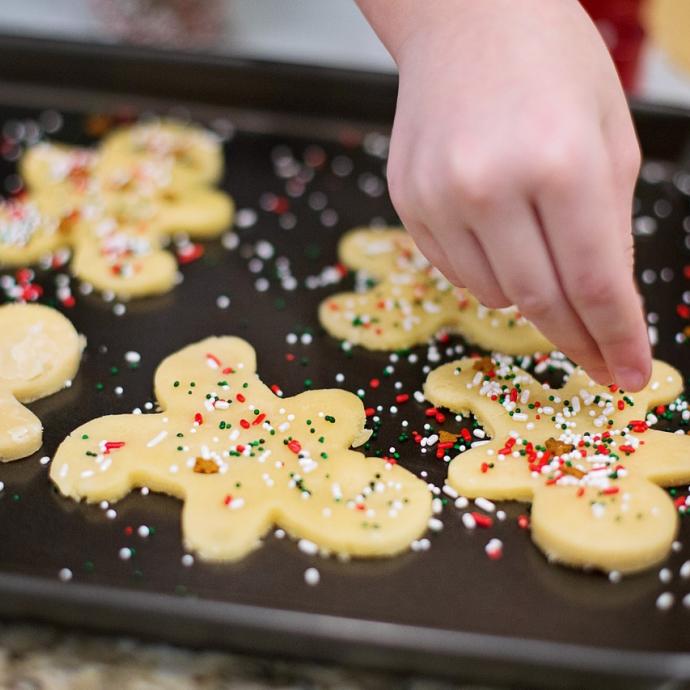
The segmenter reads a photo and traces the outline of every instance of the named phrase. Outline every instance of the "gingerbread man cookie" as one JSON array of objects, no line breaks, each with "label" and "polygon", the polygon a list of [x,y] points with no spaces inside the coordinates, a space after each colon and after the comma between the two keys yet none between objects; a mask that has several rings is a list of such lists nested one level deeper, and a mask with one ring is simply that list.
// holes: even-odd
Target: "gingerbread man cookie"
[{"label": "gingerbread man cookie", "polygon": [[77,372],[82,348],[82,341],[70,322],[58,312],[45,306],[11,304],[0,307],[0,461],[4,462],[26,457],[39,449],[42,443],[42,426],[40,420],[22,404],[46,397],[64,388]]},{"label": "gingerbread man cookie", "polygon": [[487,357],[480,359],[465,358],[432,370],[424,386],[425,397],[434,404],[461,413],[474,413],[493,439],[457,456],[449,465],[448,482],[454,489],[468,497],[532,502],[532,539],[550,559],[575,567],[632,572],[652,566],[667,557],[677,531],[678,519],[674,504],[660,486],[672,486],[690,483],[690,436],[649,429],[645,419],[648,408],[674,400],[682,390],[682,377],[673,367],[655,360],[651,382],[637,395],[596,385],[579,367],[561,389],[552,389],[535,381],[530,375],[507,361]]},{"label": "gingerbread man cookie", "polygon": [[314,390],[284,400],[272,392],[255,374],[255,352],[247,342],[235,337],[214,337],[189,346],[163,360],[155,375],[155,393],[162,411],[156,414],[108,416],[96,419],[75,430],[60,446],[51,466],[51,478],[65,496],[89,501],[118,500],[139,485],[183,499],[182,529],[185,546],[207,560],[237,560],[253,549],[272,525],[279,525],[294,537],[307,540],[315,548],[355,556],[388,556],[401,551],[424,532],[431,513],[431,497],[426,484],[401,467],[348,449],[367,440],[363,405],[355,395],[341,390]]},{"label": "gingerbread man cookie", "polygon": [[233,202],[226,194],[209,186],[222,172],[222,156],[219,144],[211,134],[195,127],[165,122],[122,128],[105,139],[100,148],[94,150],[44,142],[28,150],[20,162],[20,171],[30,192],[19,206],[28,220],[5,230],[0,216],[0,262],[14,266],[30,263],[60,246],[73,246],[72,273],[99,289],[111,291],[123,297],[135,297],[169,291],[174,286],[176,267],[174,260],[163,248],[171,236],[177,234],[203,239],[214,238],[232,223]]},{"label": "gingerbread man cookie", "polygon": [[538,331],[513,308],[494,310],[487,309],[465,290],[453,287],[426,260],[417,249],[411,237],[402,229],[363,229],[352,230],[342,238],[339,249],[340,261],[349,268],[362,271],[379,283],[361,293],[341,293],[327,299],[320,306],[319,317],[324,328],[333,336],[372,350],[390,350],[401,349],[424,343],[439,329],[448,327],[485,349],[513,354],[529,354],[539,351],[550,351],[554,347]]}]

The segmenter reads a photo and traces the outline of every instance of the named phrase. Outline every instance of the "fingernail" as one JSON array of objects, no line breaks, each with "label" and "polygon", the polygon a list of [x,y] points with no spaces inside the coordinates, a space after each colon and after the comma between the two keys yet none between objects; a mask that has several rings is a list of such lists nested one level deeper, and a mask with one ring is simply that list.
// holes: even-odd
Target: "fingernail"
[{"label": "fingernail", "polygon": [[614,376],[615,381],[620,388],[633,392],[638,391],[644,387],[646,380],[643,372],[637,369],[625,367],[615,369]]}]

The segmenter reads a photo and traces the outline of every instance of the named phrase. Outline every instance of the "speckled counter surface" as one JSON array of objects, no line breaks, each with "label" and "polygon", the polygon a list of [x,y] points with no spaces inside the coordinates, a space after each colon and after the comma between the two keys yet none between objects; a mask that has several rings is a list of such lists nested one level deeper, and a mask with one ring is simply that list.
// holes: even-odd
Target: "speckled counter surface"
[{"label": "speckled counter surface", "polygon": [[0,690],[224,690],[389,690],[492,690],[485,687],[462,685],[416,677],[403,677],[389,674],[214,652],[192,651],[168,646],[143,643],[128,639],[69,632],[46,627],[2,624],[0,628]]}]

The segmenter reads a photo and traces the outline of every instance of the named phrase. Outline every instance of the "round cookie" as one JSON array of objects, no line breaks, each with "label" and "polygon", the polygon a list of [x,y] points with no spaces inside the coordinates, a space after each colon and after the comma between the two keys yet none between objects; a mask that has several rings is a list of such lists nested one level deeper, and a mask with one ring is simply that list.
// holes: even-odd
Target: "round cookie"
[{"label": "round cookie", "polygon": [[170,187],[177,189],[185,189],[191,186],[215,184],[219,181],[223,168],[223,161],[221,148],[218,138],[209,131],[193,125],[180,123],[170,120],[164,120],[137,124],[116,129],[105,137],[101,146],[102,159],[101,164],[103,170],[111,170],[134,161],[154,160],[158,163],[166,161],[171,162],[170,177]]},{"label": "round cookie", "polygon": [[40,421],[23,404],[50,395],[62,389],[72,380],[78,369],[82,348],[82,341],[71,323],[56,310],[40,305],[10,304],[0,307],[0,425],[0,461],[9,461],[27,456],[39,449],[42,442],[42,427]]}]

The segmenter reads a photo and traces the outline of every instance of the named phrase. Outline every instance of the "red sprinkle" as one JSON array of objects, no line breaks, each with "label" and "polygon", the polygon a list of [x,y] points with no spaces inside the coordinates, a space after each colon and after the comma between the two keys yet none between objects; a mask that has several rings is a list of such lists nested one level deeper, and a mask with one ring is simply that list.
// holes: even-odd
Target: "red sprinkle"
[{"label": "red sprinkle", "polygon": [[471,514],[475,521],[477,526],[483,528],[489,528],[493,526],[493,520],[491,517],[478,512],[472,512]]},{"label": "red sprinkle", "polygon": [[298,454],[302,449],[300,442],[295,439],[292,439],[287,445],[287,446],[293,453]]},{"label": "red sprinkle", "polygon": [[121,448],[125,446],[125,441],[106,441],[104,445],[105,447],[105,454],[109,454],[111,450],[116,450]]},{"label": "red sprinkle", "polygon": [[194,422],[198,424],[199,426],[203,424],[204,422],[203,417],[200,412],[199,414],[198,411],[194,416]]},{"label": "red sprinkle", "polygon": [[178,254],[178,261],[181,265],[185,265],[200,259],[204,253],[204,247],[199,244],[190,244],[178,249],[177,256]]},{"label": "red sprinkle", "polygon": [[217,366],[215,367],[219,367],[221,366],[221,362],[218,357],[211,353],[207,353],[206,356],[207,360],[211,362]]},{"label": "red sprinkle", "polygon": [[404,403],[408,401],[410,397],[409,394],[403,393],[404,394],[400,394],[396,395],[395,399],[396,403],[400,404]]}]

